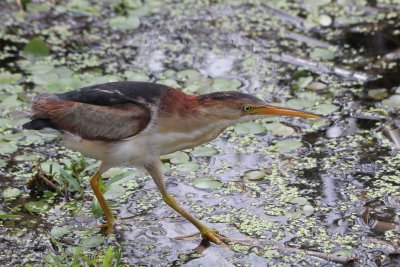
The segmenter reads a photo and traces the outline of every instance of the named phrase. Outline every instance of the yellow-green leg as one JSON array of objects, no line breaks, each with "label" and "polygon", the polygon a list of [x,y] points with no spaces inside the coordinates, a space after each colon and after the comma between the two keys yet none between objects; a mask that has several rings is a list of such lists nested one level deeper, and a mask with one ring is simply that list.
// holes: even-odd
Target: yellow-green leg
[{"label": "yellow-green leg", "polygon": [[116,220],[112,214],[112,212],[107,203],[101,191],[99,186],[99,182],[98,182],[101,175],[99,171],[97,171],[90,179],[90,183],[91,187],[104,214],[106,218],[106,222],[105,227],[107,228],[106,230],[106,234],[112,234],[113,230],[114,224]]},{"label": "yellow-green leg", "polygon": [[218,231],[207,226],[190,214],[184,209],[183,209],[177,201],[165,190],[166,191],[161,191],[161,193],[166,204],[168,205],[176,211],[190,222],[200,231],[202,238],[210,241],[216,244],[226,246],[227,241],[230,240],[225,237],[218,234]]},{"label": "yellow-green leg", "polygon": [[200,231],[202,238],[212,242],[216,244],[226,246],[229,239],[223,236],[219,235],[217,231],[207,226],[190,214],[184,209],[180,205],[168,192],[166,188],[162,172],[161,171],[161,163],[158,158],[146,166],[147,171],[149,172],[160,191],[165,202],[167,204],[185,218],[190,222]]}]

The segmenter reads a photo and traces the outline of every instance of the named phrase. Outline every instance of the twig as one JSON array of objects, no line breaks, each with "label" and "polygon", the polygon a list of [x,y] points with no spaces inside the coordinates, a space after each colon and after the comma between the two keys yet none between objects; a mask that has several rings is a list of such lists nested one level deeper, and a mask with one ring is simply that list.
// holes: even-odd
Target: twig
[{"label": "twig", "polygon": [[319,62],[303,58],[297,57],[297,56],[285,53],[280,54],[282,55],[271,55],[271,59],[275,61],[288,63],[304,67],[310,69],[315,72],[320,73],[336,74],[337,75],[345,78],[351,80],[356,80],[365,82],[366,81],[376,80],[377,78],[366,73],[348,69],[338,66],[329,66],[326,64]]},{"label": "twig", "polygon": [[354,260],[354,258],[343,255],[335,254],[329,254],[321,252],[295,248],[285,247],[277,247],[277,249],[278,249],[285,252],[302,253],[303,253],[307,255],[312,256],[331,261],[338,263],[345,264],[350,262]]},{"label": "twig", "polygon": [[310,46],[314,46],[323,48],[327,48],[332,45],[331,44],[327,42],[316,39],[312,37],[307,36],[299,33],[297,33],[290,31],[283,31],[283,37],[298,41],[304,43],[305,43]]},{"label": "twig", "polygon": [[283,21],[287,22],[291,24],[297,28],[304,30],[306,30],[304,26],[304,19],[296,16],[294,16],[285,11],[279,9],[272,6],[268,4],[265,3],[261,5],[267,9],[267,11],[268,11],[273,14],[279,19]]}]

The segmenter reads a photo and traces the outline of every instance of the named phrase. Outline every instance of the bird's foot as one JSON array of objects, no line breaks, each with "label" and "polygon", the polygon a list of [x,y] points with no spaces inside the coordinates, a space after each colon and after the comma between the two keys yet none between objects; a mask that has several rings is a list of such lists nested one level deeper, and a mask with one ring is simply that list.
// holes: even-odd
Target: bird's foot
[{"label": "bird's foot", "polygon": [[239,239],[229,238],[225,236],[220,234],[219,231],[208,227],[205,227],[200,233],[196,233],[188,236],[182,237],[178,237],[175,239],[180,240],[188,240],[196,238],[201,237],[205,243],[207,243],[211,242],[216,244],[227,248],[232,249],[229,244],[232,243],[243,245],[247,245],[241,242],[242,241],[251,241],[251,239]]},{"label": "bird's foot", "polygon": [[116,219],[115,219],[108,221],[105,223],[97,226],[100,227],[102,232],[106,235],[110,235],[114,233],[114,227],[116,224]]}]

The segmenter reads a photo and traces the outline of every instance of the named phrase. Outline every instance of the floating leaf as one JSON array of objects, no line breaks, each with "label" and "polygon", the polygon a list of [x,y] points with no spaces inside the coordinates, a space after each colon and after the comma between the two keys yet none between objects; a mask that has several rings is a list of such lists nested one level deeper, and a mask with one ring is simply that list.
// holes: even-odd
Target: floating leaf
[{"label": "floating leaf", "polygon": [[86,238],[81,241],[81,246],[84,250],[94,248],[100,245],[105,241],[105,237],[99,236],[91,236]]},{"label": "floating leaf", "polygon": [[332,18],[330,16],[323,14],[318,17],[318,21],[320,25],[326,27],[331,25],[332,23]]},{"label": "floating leaf", "polygon": [[51,235],[52,235],[57,238],[59,238],[66,235],[70,233],[70,230],[66,228],[55,226],[51,229]]},{"label": "floating leaf", "polygon": [[30,54],[34,56],[45,56],[49,55],[50,52],[48,47],[45,41],[40,38],[33,38],[30,42],[25,45],[24,50],[23,48],[24,53]]},{"label": "floating leaf", "polygon": [[210,177],[202,177],[197,179],[193,182],[193,186],[200,189],[219,189],[222,187],[222,183],[219,181]]},{"label": "floating leaf", "polygon": [[306,89],[314,91],[321,91],[327,88],[327,85],[323,83],[319,82],[311,82],[310,84],[306,86]]},{"label": "floating leaf", "polygon": [[125,71],[124,76],[130,81],[141,81],[146,82],[150,80],[149,76],[142,72],[137,72],[131,71],[127,70],[129,71]]},{"label": "floating leaf", "polygon": [[241,82],[237,80],[221,78],[215,78],[211,87],[213,92],[220,91],[231,91],[236,90],[241,86]]},{"label": "floating leaf", "polygon": [[110,27],[123,30],[129,30],[138,28],[140,25],[140,19],[137,17],[130,16],[130,17],[121,16],[117,16],[111,19],[110,19],[109,23]]},{"label": "floating leaf", "polygon": [[265,124],[266,129],[269,131],[271,131],[272,134],[285,137],[292,135],[296,132],[295,131],[294,129],[283,124],[278,122],[275,122],[271,123]]},{"label": "floating leaf", "polygon": [[249,171],[245,173],[244,178],[246,180],[259,180],[265,177],[266,175],[266,173],[258,170],[252,170],[254,171]]},{"label": "floating leaf", "polygon": [[8,84],[15,83],[22,79],[22,75],[19,73],[14,74],[7,72],[0,72],[0,84]]},{"label": "floating leaf", "polygon": [[320,59],[326,60],[330,60],[334,59],[334,52],[328,49],[324,48],[316,48],[310,53],[310,57],[315,60],[322,60]]},{"label": "floating leaf", "polygon": [[2,195],[5,199],[9,199],[8,200],[17,198],[21,193],[21,192],[18,188],[14,188],[8,187],[10,188],[6,188],[3,192]]},{"label": "floating leaf", "polygon": [[7,142],[0,141],[0,154],[10,154],[15,152],[19,149],[18,148],[15,144]]},{"label": "floating leaf", "polygon": [[296,197],[292,199],[289,202],[292,204],[297,204],[301,206],[308,204],[308,200],[306,198],[302,197]]},{"label": "floating leaf", "polygon": [[190,160],[190,158],[187,153],[180,151],[178,151],[171,154],[162,156],[161,159],[164,160],[169,160],[170,163],[177,164],[186,162]]},{"label": "floating leaf", "polygon": [[177,73],[177,77],[181,79],[187,80],[188,79],[197,79],[202,74],[198,71],[193,69],[187,69],[185,70],[180,71]]},{"label": "floating leaf", "polygon": [[309,77],[301,77],[294,81],[293,84],[295,88],[304,88],[310,84],[313,80],[313,77],[311,76],[307,76]]},{"label": "floating leaf", "polygon": [[389,98],[382,101],[382,105],[388,108],[398,109],[400,106],[400,95],[393,95],[389,97]]},{"label": "floating leaf", "polygon": [[46,211],[48,207],[44,200],[41,200],[37,201],[33,201],[26,203],[25,202],[24,208],[30,212],[35,213],[39,213],[44,212]]},{"label": "floating leaf", "polygon": [[200,168],[200,164],[196,163],[198,162],[188,161],[190,162],[187,162],[179,164],[176,165],[176,169],[181,172],[185,172],[189,173],[190,172],[194,172],[198,169]]},{"label": "floating leaf", "polygon": [[104,193],[104,197],[109,200],[114,199],[116,199],[121,196],[124,195],[127,190],[127,188],[125,188],[119,185],[113,184],[111,185],[110,185],[109,189]]},{"label": "floating leaf", "polygon": [[314,112],[320,115],[328,115],[334,112],[339,109],[339,107],[332,104],[321,104],[314,107]]},{"label": "floating leaf", "polygon": [[203,147],[196,147],[193,151],[189,152],[194,156],[199,157],[207,157],[212,156],[216,154],[218,154],[218,150],[212,147],[207,147],[201,146]]},{"label": "floating leaf", "polygon": [[387,90],[385,89],[370,89],[368,92],[368,96],[376,100],[381,100],[387,98],[388,94]]},{"label": "floating leaf", "polygon": [[248,134],[260,134],[265,132],[266,130],[265,126],[264,126],[261,124],[254,122],[247,122],[243,123],[239,123],[234,126],[234,129],[237,134],[245,135]]},{"label": "floating leaf", "polygon": [[314,106],[315,102],[314,100],[306,99],[291,99],[287,101],[286,104],[289,108],[300,109],[309,108],[313,106]]},{"label": "floating leaf", "polygon": [[303,207],[303,211],[302,211],[304,215],[309,216],[314,213],[315,210],[314,207],[308,204],[305,204]]},{"label": "floating leaf", "polygon": [[297,140],[289,139],[291,140],[284,140],[276,142],[275,146],[275,150],[278,152],[289,152],[297,149],[301,147],[302,147],[302,142]]}]

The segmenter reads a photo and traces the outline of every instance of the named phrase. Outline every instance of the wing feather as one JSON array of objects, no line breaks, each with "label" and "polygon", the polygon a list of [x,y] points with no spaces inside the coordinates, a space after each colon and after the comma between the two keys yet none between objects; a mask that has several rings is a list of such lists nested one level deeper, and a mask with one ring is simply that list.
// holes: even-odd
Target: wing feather
[{"label": "wing feather", "polygon": [[151,118],[151,112],[146,106],[135,103],[129,103],[106,106],[96,105],[78,102],[60,100],[57,96],[50,94],[42,94],[34,98],[32,105],[32,119],[48,119],[56,126],[58,130],[67,131],[80,136],[83,138],[93,140],[120,140],[137,134],[143,130],[148,124]]}]

